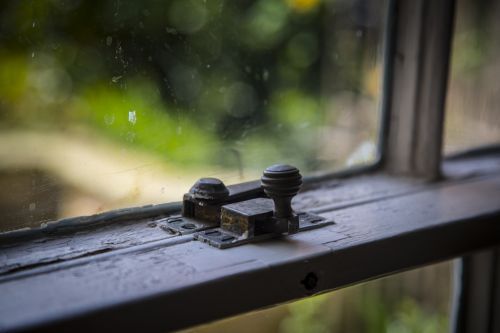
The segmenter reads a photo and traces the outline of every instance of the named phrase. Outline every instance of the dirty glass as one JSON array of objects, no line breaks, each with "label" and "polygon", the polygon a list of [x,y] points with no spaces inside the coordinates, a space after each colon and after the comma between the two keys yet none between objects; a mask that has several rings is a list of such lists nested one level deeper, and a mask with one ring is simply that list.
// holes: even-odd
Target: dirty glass
[{"label": "dirty glass", "polygon": [[251,333],[255,332],[268,333],[335,333],[354,332],[377,333],[436,333],[449,332],[452,286],[452,262],[445,262],[406,272],[339,290],[259,311],[184,330],[178,333],[221,333],[228,332]]},{"label": "dirty glass", "polygon": [[500,3],[495,1],[458,0],[455,27],[455,34],[453,40],[451,66],[448,95],[447,97],[444,148],[445,153],[451,153],[483,145],[494,144],[500,144],[500,44],[498,40],[500,33]]},{"label": "dirty glass", "polygon": [[179,201],[196,179],[208,176],[220,178],[227,184],[259,178],[264,167],[277,163],[287,163],[299,167],[304,175],[373,163],[377,155],[383,48],[385,1],[307,0],[222,0],[120,1],[41,0],[23,1],[5,0],[0,4],[0,230],[8,230],[65,217],[92,214],[115,208]]}]

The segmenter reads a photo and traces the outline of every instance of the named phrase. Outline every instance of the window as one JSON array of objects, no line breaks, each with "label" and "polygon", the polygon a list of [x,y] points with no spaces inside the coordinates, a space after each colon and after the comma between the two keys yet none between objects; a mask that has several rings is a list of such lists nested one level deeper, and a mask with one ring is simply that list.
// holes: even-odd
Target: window
[{"label": "window", "polygon": [[292,333],[308,332],[315,333],[328,332],[332,333],[349,332],[386,332],[390,333],[405,332],[449,332],[449,323],[451,294],[452,262],[443,263],[394,275],[373,281],[286,304],[185,330],[181,333],[244,332],[269,332]]},{"label": "window", "polygon": [[493,144],[500,141],[499,92],[500,87],[497,82],[498,72],[500,67],[499,56],[500,51],[496,42],[496,37],[500,29],[499,21],[500,9],[498,4],[460,0],[457,4],[457,13],[453,43],[450,79],[447,100],[447,105],[445,139],[445,153],[450,153],[482,145]]},{"label": "window", "polygon": [[[156,61],[134,56],[143,52],[136,39],[149,24],[144,18],[166,17],[174,22],[165,31],[189,65],[197,42],[211,50],[205,39],[195,39],[198,32],[211,25],[211,10],[234,10],[228,20],[238,19],[238,25],[224,24],[224,33],[239,33],[236,42],[245,47],[246,17],[257,17],[258,31],[279,31],[280,15],[269,21],[254,11],[284,9],[286,18],[300,26],[299,38],[279,48],[288,64],[284,68],[285,74],[304,65],[312,48],[295,53],[293,44],[311,43],[307,24],[321,25],[322,40],[343,40],[355,43],[371,33],[351,29],[360,23],[348,15],[357,12],[363,19],[380,10],[382,20],[366,21],[378,37],[385,26],[384,40],[378,40],[363,55],[384,54],[383,69],[373,75],[376,83],[384,75],[380,96],[369,99],[369,90],[357,92],[386,111],[380,119],[378,162],[352,171],[315,176],[313,172],[337,168],[315,152],[322,140],[307,150],[293,142],[309,129],[290,126],[287,136],[271,135],[276,119],[260,119],[254,128],[269,136],[265,143],[275,143],[285,151],[274,155],[299,166],[307,175],[303,191],[294,197],[293,210],[319,215],[333,223],[291,234],[267,233],[268,239],[222,250],[199,240],[201,234],[177,233],[167,226],[173,215],[182,214],[180,203],[165,203],[61,220],[40,227],[0,233],[0,329],[7,331],[132,331],[159,332],[182,329],[305,298],[287,308],[296,315],[283,320],[282,330],[299,328],[303,322],[336,305],[320,294],[365,282],[371,285],[344,289],[340,293],[362,294],[349,299],[363,304],[357,309],[375,308],[374,315],[360,316],[352,327],[395,330],[414,328],[444,331],[448,325],[455,332],[495,332],[500,328],[499,285],[500,149],[492,147],[458,154],[453,158],[442,158],[444,115],[455,8],[454,0],[390,1],[380,7],[339,1],[244,2],[216,8],[207,1],[170,2],[165,11],[141,10],[116,2],[92,15],[94,8],[81,3],[32,2],[29,8],[37,13],[65,12],[64,20],[80,22],[73,12],[86,7],[86,19],[102,19],[107,10],[119,14],[117,31],[106,31],[99,47],[115,51],[111,59],[96,56],[97,61],[115,63],[105,80],[93,77],[103,91],[116,90],[115,99],[94,90],[73,100],[64,132],[43,121],[52,140],[32,140],[39,161],[58,144],[59,133],[85,133],[94,150],[100,137],[105,137],[109,157],[123,144],[123,165],[131,152],[140,155],[143,163],[152,152],[130,129],[137,129],[142,118],[163,131],[165,124],[147,116],[161,111],[161,104],[175,96],[179,110],[194,100],[177,98],[181,92],[205,87],[201,74],[208,75],[222,64],[198,62],[195,73],[184,67],[167,77],[172,94],[156,97],[148,81],[154,78],[131,68],[132,63]],[[224,137],[199,136],[210,123],[195,105],[183,110],[194,119],[175,118],[175,137],[193,133],[201,148],[209,147],[210,158],[231,156],[218,152],[240,140],[252,140],[252,133]],[[65,199],[75,195],[64,188],[53,190],[55,176],[40,170],[23,169],[13,158],[26,152],[10,148],[12,172],[7,179],[20,188],[38,187],[40,198],[62,204],[43,192],[44,186]],[[196,151],[173,146],[180,155],[201,160],[182,160],[183,172],[211,176],[237,170],[236,182],[252,175],[262,161],[254,159],[255,169],[241,168],[229,158],[215,165]],[[303,71],[307,77],[316,70],[328,75],[295,82],[292,75],[282,82],[306,93],[321,92],[315,100],[326,122],[329,97],[340,102],[337,89],[330,97],[322,84],[333,75],[322,64],[311,64]],[[414,276],[429,296],[414,302],[373,301],[377,291],[410,285]],[[234,93],[223,102],[246,108],[264,101],[248,92],[256,87],[239,81]],[[248,190],[244,193],[270,205],[272,198],[257,181],[231,186]],[[266,210],[271,224],[261,230],[282,225],[277,206]],[[114,102],[126,107],[126,118],[106,118]],[[268,56],[270,41],[261,34],[251,40]],[[222,215],[213,209],[212,222],[202,233],[216,232]],[[11,119],[11,130],[28,130],[33,124]],[[91,117],[96,101],[111,106],[96,118]],[[7,10],[23,7],[8,4],[2,29],[17,17]],[[143,95],[143,109],[129,108],[130,98]],[[242,108],[229,108],[225,115],[244,127],[245,121],[231,112]],[[251,66],[238,73],[254,81],[256,66]],[[328,13],[335,15],[333,36],[326,34],[331,22],[324,23]],[[98,25],[90,25],[78,38],[85,42]],[[182,193],[183,179],[164,183]],[[321,82],[319,90],[309,90],[300,83]],[[10,40],[6,37],[2,42],[23,45],[32,39]],[[349,61],[339,64],[338,73],[351,69]],[[2,195],[20,208],[13,192]],[[124,45],[122,33],[132,37],[132,46]],[[334,321],[330,322],[314,321],[319,331]],[[267,81],[260,74],[258,82],[271,82],[274,76],[270,69]],[[72,161],[67,158],[52,165],[55,169]],[[103,128],[91,129],[101,119],[107,120]],[[31,221],[35,220],[37,205],[31,206]],[[347,316],[340,316],[340,325],[349,325]],[[70,128],[71,117],[76,117],[77,128]],[[39,89],[52,89],[48,79]],[[58,20],[46,20],[48,26],[60,24]],[[84,184],[94,189],[99,182],[93,181]],[[216,207],[203,200],[199,207]],[[30,50],[28,58],[37,59],[37,53]],[[60,84],[57,94],[70,86]],[[453,284],[449,281],[453,258]],[[30,19],[26,29],[37,27]],[[22,217],[26,210],[12,209]],[[49,150],[38,149],[36,145],[50,146]],[[83,151],[71,150],[80,159]],[[251,57],[250,50],[237,56]],[[91,112],[79,119],[81,110]],[[23,170],[28,178],[21,177],[17,170]],[[15,78],[6,68],[5,77]],[[117,171],[110,167],[107,178]],[[183,78],[175,89],[174,80]],[[130,199],[139,204],[139,195]],[[139,76],[141,84],[131,84]],[[102,196],[110,186],[102,186]],[[154,164],[143,164],[150,171]],[[368,70],[376,62],[368,61]],[[326,129],[318,125],[318,134]],[[28,225],[24,221],[13,228]],[[86,164],[79,171],[89,171]],[[287,219],[288,227],[296,221]],[[341,29],[344,20],[349,28]]]},{"label": "window", "polygon": [[381,94],[385,1],[260,0],[250,1],[148,1],[139,3],[109,0],[98,3],[53,1],[6,1],[1,5],[0,56],[0,93],[3,97],[1,124],[2,184],[17,195],[2,201],[2,229],[8,230],[66,217],[95,214],[109,209],[177,201],[199,177],[218,176],[228,184],[258,178],[265,167],[278,162],[296,165],[306,174],[374,163],[377,159]]}]

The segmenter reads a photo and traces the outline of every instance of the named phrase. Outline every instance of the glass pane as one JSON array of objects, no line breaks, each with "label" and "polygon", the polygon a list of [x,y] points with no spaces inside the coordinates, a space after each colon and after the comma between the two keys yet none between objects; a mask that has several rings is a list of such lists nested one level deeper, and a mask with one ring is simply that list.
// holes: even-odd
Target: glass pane
[{"label": "glass pane", "polygon": [[255,332],[304,333],[332,333],[355,332],[378,333],[440,333],[449,331],[449,322],[451,293],[452,261],[394,275],[366,283],[264,310],[251,313],[181,331],[183,333],[203,333],[228,332],[251,333]]},{"label": "glass pane", "polygon": [[452,50],[451,70],[447,100],[444,147],[445,153],[450,153],[480,145],[500,143],[500,84],[498,79],[500,75],[500,45],[497,40],[500,33],[500,2],[491,1],[458,0],[457,5],[457,13]]},{"label": "glass pane", "polygon": [[228,184],[259,178],[264,167],[277,163],[295,164],[305,174],[370,163],[376,158],[381,80],[384,1],[296,0],[205,0],[137,1],[105,0],[99,2],[46,0],[20,1],[8,0],[0,2],[0,183],[3,189],[0,198],[0,229],[7,230],[64,217],[92,214],[115,208],[178,201],[196,179],[207,176],[218,177]]}]

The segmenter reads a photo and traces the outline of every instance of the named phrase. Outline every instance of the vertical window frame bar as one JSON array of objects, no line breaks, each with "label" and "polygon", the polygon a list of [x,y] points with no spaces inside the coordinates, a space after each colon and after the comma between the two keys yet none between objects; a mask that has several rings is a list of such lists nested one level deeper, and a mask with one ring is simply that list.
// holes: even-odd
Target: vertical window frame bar
[{"label": "vertical window frame bar", "polygon": [[472,253],[461,258],[455,263],[454,288],[454,293],[452,303],[452,312],[450,320],[451,332],[458,333],[479,333],[500,332],[500,246],[486,251]]},{"label": "vertical window frame bar", "polygon": [[[382,129],[381,152],[381,167],[390,174],[409,176],[432,180],[441,179],[442,148],[444,129],[445,105],[448,84],[453,32],[456,9],[456,0],[435,1],[429,0],[394,0],[391,4],[390,12],[394,17],[394,31],[390,36],[391,44],[388,49],[384,102],[384,120]],[[458,259],[455,264],[454,293],[451,304],[450,331],[457,333],[473,333],[500,332],[500,264],[500,249],[496,248],[486,251],[473,253]]]},{"label": "vertical window frame bar", "polygon": [[383,130],[384,136],[382,154],[382,167],[391,174],[411,176],[432,180],[440,179],[440,172],[445,104],[455,9],[455,0],[432,1],[428,0],[413,1],[409,0],[394,0],[393,12],[395,17],[394,30],[392,38],[394,44],[389,49],[388,63],[391,89],[386,106],[386,126]]}]

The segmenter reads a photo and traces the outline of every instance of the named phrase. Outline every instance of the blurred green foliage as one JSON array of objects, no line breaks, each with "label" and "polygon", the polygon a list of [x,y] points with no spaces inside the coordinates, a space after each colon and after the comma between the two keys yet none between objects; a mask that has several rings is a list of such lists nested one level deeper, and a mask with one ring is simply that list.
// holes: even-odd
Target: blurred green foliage
[{"label": "blurred green foliage", "polygon": [[392,333],[437,333],[449,331],[448,326],[448,318],[442,314],[436,313],[429,313],[425,311],[412,299],[403,299],[401,302],[395,315],[391,320],[385,332]]},{"label": "blurred green foliage", "polygon": [[472,1],[468,1],[460,1],[458,4],[456,24],[453,41],[452,64],[451,68],[453,78],[459,80],[468,79],[472,76],[480,74],[482,68],[496,58],[495,51],[497,43],[490,42],[495,40],[497,30],[496,23],[498,19],[495,11],[495,7],[492,0],[480,0]]},{"label": "blurred green foliage", "polygon": [[[356,327],[356,331],[368,333],[440,333],[448,331],[448,319],[444,313],[431,313],[427,311],[413,299],[408,296],[401,299],[392,307],[379,291],[375,289],[367,289],[368,295],[363,295],[364,302],[357,307],[349,310],[358,312],[356,325],[350,329]],[[336,320],[331,308],[327,307],[329,302],[335,301],[335,295],[326,294],[295,302],[289,305],[289,315],[281,321],[280,333],[322,333],[343,332],[342,326]]]},{"label": "blurred green foliage", "polygon": [[[323,71],[327,63],[346,50],[341,71],[331,73],[339,83],[338,90],[360,91],[359,68],[365,60],[357,54],[368,48],[376,50],[377,39],[360,39],[355,43],[347,32],[369,31],[378,36],[380,24],[364,24],[380,14],[380,9],[363,1],[357,1],[334,8],[334,0],[245,0],[235,1],[173,0],[167,1],[149,0],[138,2],[111,0],[95,2],[75,0],[33,0],[29,1],[4,1],[0,3],[0,123],[3,127],[70,131],[84,125],[96,135],[105,135],[123,144],[151,151],[171,162],[186,166],[203,163],[232,166],[244,159],[245,165],[259,167],[270,161],[288,161],[308,170],[321,168],[316,159],[318,147],[317,128],[326,120],[322,101],[326,98],[321,88]],[[325,30],[326,18],[338,17],[345,36],[327,44]],[[219,157],[225,151],[235,151],[239,157]],[[135,124],[128,120],[129,112],[135,112]],[[346,13],[354,17],[346,20]]]},{"label": "blurred green foliage", "polygon": [[181,115],[172,115],[161,101],[159,94],[155,92],[148,81],[142,83],[138,82],[128,88],[126,93],[108,89],[104,86],[94,86],[85,90],[78,102],[74,104],[74,114],[81,118],[81,123],[86,121],[90,125],[101,130],[105,134],[153,151],[159,155],[169,153],[165,157],[174,162],[185,164],[197,162],[204,160],[210,160],[210,150],[205,148],[215,145],[213,136],[208,135],[195,123]]},{"label": "blurred green foliage", "polygon": [[321,295],[295,302],[289,305],[289,316],[283,319],[279,330],[284,333],[303,333],[307,332],[314,333],[328,333],[332,331],[331,327],[333,318],[323,311],[325,305],[328,300],[328,295]]}]

